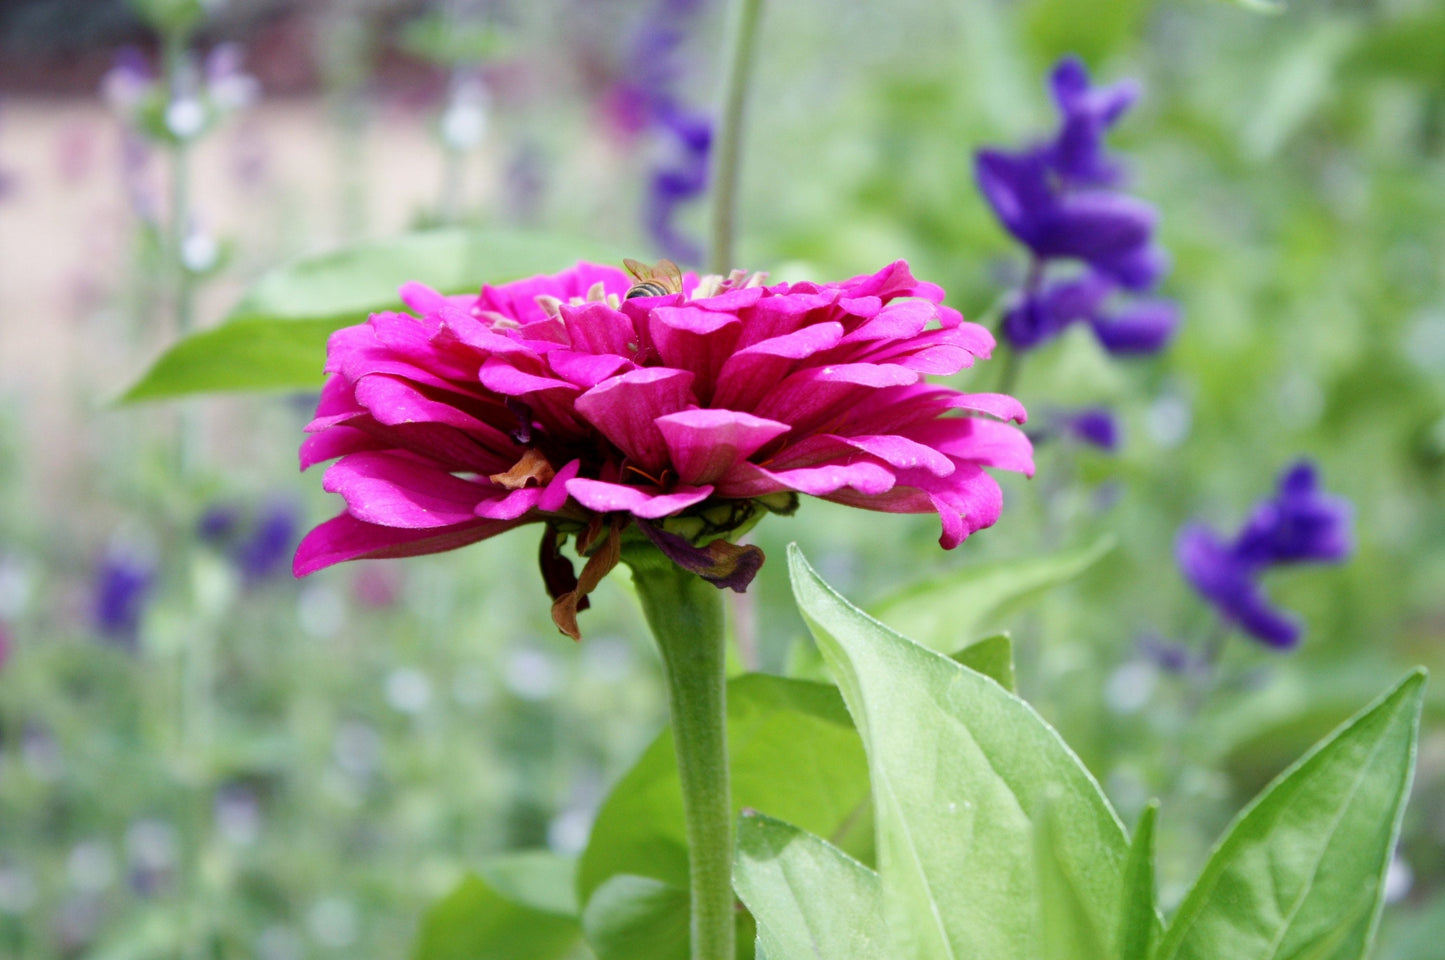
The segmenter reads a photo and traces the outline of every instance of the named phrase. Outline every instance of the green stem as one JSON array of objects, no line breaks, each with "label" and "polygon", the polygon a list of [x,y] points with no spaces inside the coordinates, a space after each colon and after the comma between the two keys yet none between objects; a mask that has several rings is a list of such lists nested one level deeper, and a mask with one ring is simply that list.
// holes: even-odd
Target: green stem
[{"label": "green stem", "polygon": [[[195,319],[195,285],[193,276],[185,261],[185,248],[191,214],[191,144],[189,139],[173,137],[168,147],[169,168],[169,217],[164,246],[169,268],[177,333],[183,338],[193,330]],[[185,73],[191,68],[187,61],[187,33],[172,31],[163,36],[163,58],[167,89],[167,103],[173,103],[183,95],[192,95]],[[188,407],[181,409],[176,457],[180,475],[189,476],[195,467],[200,435],[200,427],[195,409]]]},{"label": "green stem", "polygon": [[722,596],[716,587],[678,567],[650,546],[629,545],[623,554],[632,571],[643,609],[660,651],[667,683],[674,744],[681,783],[690,863],[691,923],[691,960],[732,960],[735,954],[735,912],[731,878],[733,846],[726,735],[725,638]]},{"label": "green stem", "polygon": [[733,269],[742,127],[748,80],[754,56],[756,36],[763,0],[736,0],[722,104],[717,132],[712,173],[712,190],[710,271],[724,277]]}]

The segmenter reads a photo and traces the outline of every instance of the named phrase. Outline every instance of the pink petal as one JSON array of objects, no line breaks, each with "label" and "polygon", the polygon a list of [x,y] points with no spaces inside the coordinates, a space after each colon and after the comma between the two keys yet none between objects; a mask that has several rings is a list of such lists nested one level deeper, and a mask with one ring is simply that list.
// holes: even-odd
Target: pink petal
[{"label": "pink petal", "polygon": [[548,484],[537,504],[537,508],[544,512],[556,512],[562,509],[568,497],[566,486],[567,482],[576,477],[580,470],[581,464],[580,459],[574,459],[559,470]]},{"label": "pink petal", "polygon": [[692,372],[695,376],[693,389],[700,402],[706,404],[711,401],[718,375],[725,361],[733,354],[741,324],[736,316],[711,312],[693,307],[659,307],[649,312],[649,330],[652,343],[665,366]]},{"label": "pink petal", "polygon": [[323,482],[323,489],[343,495],[351,515],[366,522],[401,528],[430,528],[446,526],[472,520],[477,503],[487,495],[488,486],[459,478],[439,469],[396,454],[381,452],[359,452],[344,458],[327,469]]},{"label": "pink petal", "polygon": [[1023,431],[1008,423],[977,417],[948,417],[918,426],[908,431],[912,437],[955,459],[1022,473],[1031,477],[1034,472],[1031,443]]},{"label": "pink petal", "polygon": [[308,436],[302,443],[299,450],[300,466],[303,471],[315,464],[360,451],[377,449],[379,443],[364,431],[348,426],[335,426],[328,429]]},{"label": "pink petal", "polygon": [[714,406],[743,410],[754,408],[771,387],[792,370],[797,361],[837,345],[844,333],[843,324],[835,322],[826,322],[805,327],[791,333],[758,342],[735,353],[725,361],[718,374],[717,385],[712,402]]},{"label": "pink petal", "polygon": [[514,527],[517,523],[475,519],[445,528],[403,529],[363,522],[345,512],[317,526],[306,535],[298,547],[293,564],[293,575],[301,577],[337,563],[349,560],[414,556],[451,550],[496,535]]},{"label": "pink petal", "polygon": [[421,314],[431,313],[448,304],[448,298],[432,288],[417,281],[411,281],[404,284],[399,291],[399,297],[407,307]]},{"label": "pink petal", "polygon": [[973,394],[957,394],[949,402],[950,408],[965,410],[987,414],[1001,420],[1010,420],[1021,424],[1026,422],[1027,414],[1023,404],[1017,399],[1007,394],[993,393],[975,393]]},{"label": "pink petal", "polygon": [[693,484],[712,483],[738,461],[746,459],[770,441],[790,430],[788,425],[735,411],[712,409],[693,409],[657,417],[656,423],[668,447],[672,464],[682,482]]},{"label": "pink petal", "polygon": [[634,355],[639,348],[638,336],[631,318],[602,302],[592,302],[578,305],[562,305],[560,315],[568,332],[573,350],[596,354]]},{"label": "pink petal", "polygon": [[707,499],[713,492],[713,486],[692,487],[678,486],[669,494],[650,493],[641,487],[577,478],[566,482],[567,492],[583,506],[599,512],[623,511],[647,519],[656,519],[671,515]]},{"label": "pink petal", "polygon": [[821,466],[775,471],[744,461],[735,465],[717,484],[717,495],[726,498],[748,498],[786,490],[790,490],[815,496],[827,496],[847,487],[870,496],[880,494],[892,488],[896,482],[893,473],[882,465],[867,461],[848,464],[826,464]]},{"label": "pink petal", "polygon": [[546,361],[551,370],[569,382],[584,389],[588,389],[626,369],[635,369],[635,364],[628,357],[611,354],[596,354],[576,352],[568,350],[556,350],[546,354]]},{"label": "pink petal", "polygon": [[577,412],[600,431],[641,468],[655,473],[667,464],[667,447],[655,422],[658,417],[684,409],[696,403],[690,389],[694,378],[691,372],[658,367],[635,370],[606,380],[577,398],[575,404]]},{"label": "pink petal", "polygon": [[841,437],[844,442],[868,453],[901,470],[921,469],[941,478],[954,472],[954,462],[938,450],[923,443],[898,435],[861,436]]},{"label": "pink petal", "polygon": [[900,366],[888,364],[836,364],[831,366],[807,368],[790,375],[768,393],[753,410],[757,415],[789,423],[796,429],[813,427],[824,421],[835,418],[861,397],[877,389],[916,383],[920,374]]},{"label": "pink petal", "polygon": [[423,393],[413,384],[386,375],[370,375],[359,380],[355,387],[356,400],[369,411],[379,423],[390,425],[418,422],[438,423],[462,429],[484,431],[491,429],[487,424],[468,414],[455,404],[435,400]]},{"label": "pink petal", "polygon": [[478,380],[486,388],[504,396],[522,397],[534,393],[550,390],[563,390],[575,393],[580,392],[578,387],[566,381],[519,369],[506,359],[494,355],[483,363],[478,374]]},{"label": "pink petal", "polygon": [[497,520],[513,520],[522,516],[537,505],[544,493],[540,487],[526,487],[510,491],[500,498],[483,500],[476,505],[474,512],[479,517]]}]

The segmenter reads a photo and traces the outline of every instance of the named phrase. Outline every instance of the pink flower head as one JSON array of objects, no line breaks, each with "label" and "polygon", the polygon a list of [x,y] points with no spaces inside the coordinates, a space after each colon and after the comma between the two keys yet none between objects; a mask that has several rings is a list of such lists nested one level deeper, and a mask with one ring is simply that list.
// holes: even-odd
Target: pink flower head
[{"label": "pink flower head", "polygon": [[[576,638],[575,618],[590,592],[620,557],[622,534],[633,526],[672,560],[721,586],[743,591],[763,560],[759,548],[731,543],[766,511],[790,513],[801,493],[878,511],[939,514],[945,549],[996,521],[1002,494],[985,466],[1032,474],[1032,450],[1022,431],[1005,421],[1025,421],[1023,405],[1005,394],[967,394],[926,382],[925,375],[952,375],[991,353],[993,337],[942,303],[942,288],[915,280],[903,261],[841,283],[764,284],[761,275],[685,279],[682,292],[627,297],[633,281],[621,269],[592,264],[448,298],[414,283],[400,293],[414,314],[383,312],[333,334],[328,345],[327,382],[300,454],[302,467],[334,458],[322,485],[346,499],[346,511],[312,530],[298,547],[294,567],[298,577],[345,560],[416,555],[454,549],[530,522],[544,523],[541,564],[558,628]],[[587,562],[579,578],[559,549],[570,535]]]}]

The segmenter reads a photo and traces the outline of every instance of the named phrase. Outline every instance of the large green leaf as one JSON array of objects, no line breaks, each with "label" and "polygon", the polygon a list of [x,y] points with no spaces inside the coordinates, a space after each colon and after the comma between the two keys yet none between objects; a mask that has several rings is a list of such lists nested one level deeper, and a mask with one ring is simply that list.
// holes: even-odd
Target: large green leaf
[{"label": "large green leaf", "polygon": [[[867,848],[869,823],[867,819],[868,773],[861,742],[835,689],[826,685],[757,674],[732,679],[728,686],[728,741],[734,814],[746,806],[788,820],[823,836],[838,838],[845,848]],[[621,873],[649,877],[685,890],[690,880],[681,797],[670,730],[665,730],[617,784],[600,809],[578,869],[578,892],[584,905],[607,878]]]},{"label": "large green leaf", "polygon": [[952,654],[989,632],[1005,627],[1004,618],[1049,589],[1080,576],[1114,548],[1114,539],[1108,535],[1086,546],[1043,556],[975,564],[906,589],[869,606],[870,613],[900,633],[938,651]]},{"label": "large green leaf", "polygon": [[573,864],[543,852],[510,855],[484,867],[481,875],[468,874],[450,894],[431,909],[422,920],[412,956],[414,960],[554,960],[574,956],[582,941],[582,930],[570,892]]},{"label": "large green leaf", "polygon": [[1011,692],[1016,692],[1016,680],[1011,637],[1007,634],[999,634],[966,646],[952,655],[952,659],[974,671],[992,679]]},{"label": "large green leaf", "polygon": [[1357,960],[1364,955],[1376,925],[1382,901],[1384,875],[1391,858],[1413,772],[1425,672],[1417,670],[1286,771],[1235,820],[1170,923],[1154,960],[1204,960],[1226,956],[1234,960]]},{"label": "large green leaf", "polygon": [[536,273],[552,273],[571,266],[581,259],[620,262],[620,253],[591,241],[510,230],[447,229],[421,232],[305,257],[266,273],[247,292],[221,325],[193,334],[170,347],[121,399],[125,402],[165,398],[210,391],[313,389],[321,384],[327,336],[336,329],[363,321],[370,312],[402,308],[397,291],[407,281],[417,281],[446,293],[458,293]]},{"label": "large green leaf", "polygon": [[869,960],[892,955],[888,942],[878,875],[825,841],[788,824],[760,814],[745,812],[738,827],[738,854],[734,869],[735,889],[757,921],[759,949],[774,960]]},{"label": "large green leaf", "polygon": [[1033,709],[996,683],[897,634],[847,602],[820,579],[794,545],[788,555],[796,600],[835,676],[867,749],[877,822],[879,869],[889,925],[902,958],[1039,957],[1043,949],[1036,907],[1039,881],[1035,860],[1035,819],[1046,803],[1056,823],[1052,853],[1105,949],[1113,950],[1127,836],[1091,775]]},{"label": "large green leaf", "polygon": [[1060,856],[1063,833],[1067,828],[1060,823],[1047,796],[1032,817],[1034,825],[1034,861],[1037,873],[1036,895],[1038,907],[1038,920],[1042,943],[1041,960],[1104,960],[1106,954],[1104,944],[1107,940],[1106,923],[1113,918],[1101,914],[1090,904],[1081,879],[1067,858]]},{"label": "large green leaf", "polygon": [[620,874],[612,877],[598,887],[583,913],[583,923],[588,943],[600,960],[689,960],[690,905],[689,891],[648,877]]}]

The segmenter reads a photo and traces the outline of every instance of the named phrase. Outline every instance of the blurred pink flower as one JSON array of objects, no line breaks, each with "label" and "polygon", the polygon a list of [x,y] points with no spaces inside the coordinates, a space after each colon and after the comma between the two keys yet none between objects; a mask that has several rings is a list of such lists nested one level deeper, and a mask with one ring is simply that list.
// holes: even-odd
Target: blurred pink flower
[{"label": "blurred pink flower", "polygon": [[[719,585],[742,591],[763,561],[760,549],[731,543],[765,512],[792,512],[799,492],[877,511],[939,514],[945,549],[996,521],[1002,494],[985,466],[1032,474],[1031,444],[1008,420],[1024,422],[1020,402],[1001,394],[968,394],[925,382],[925,375],[952,375],[991,353],[993,337],[942,303],[943,289],[914,279],[903,261],[841,283],[762,284],[761,275],[686,280],[683,293],[627,297],[632,280],[618,268],[589,264],[452,298],[411,283],[400,294],[415,314],[385,312],[331,335],[326,369],[330,375],[300,453],[302,467],[337,457],[322,485],[346,499],[346,511],[312,530],[297,550],[294,569],[298,577],[345,560],[416,555],[453,549],[531,522],[543,523],[542,568],[559,628],[576,637],[576,610],[619,557],[621,535],[634,526],[674,561]],[[588,561],[579,579],[559,549],[569,534]]]}]

